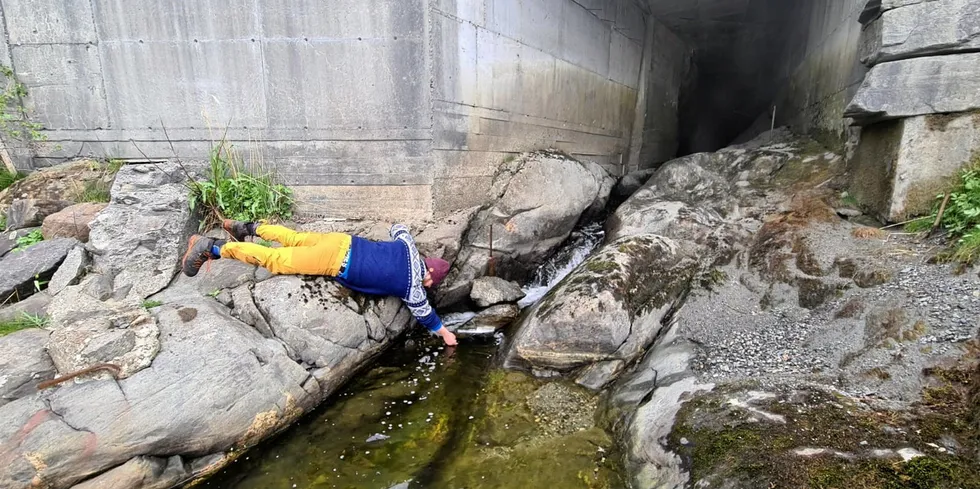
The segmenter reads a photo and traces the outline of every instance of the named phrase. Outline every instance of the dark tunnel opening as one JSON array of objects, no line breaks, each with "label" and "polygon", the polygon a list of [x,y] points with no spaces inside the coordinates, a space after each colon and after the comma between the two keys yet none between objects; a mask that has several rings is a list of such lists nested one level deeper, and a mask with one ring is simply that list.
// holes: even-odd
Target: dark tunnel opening
[{"label": "dark tunnel opening", "polygon": [[715,151],[730,144],[750,129],[768,129],[774,99],[805,52],[810,25],[809,13],[814,0],[649,0],[652,15],[690,43],[694,50],[693,66],[687,82],[682,89],[679,110],[678,156],[699,152]]}]

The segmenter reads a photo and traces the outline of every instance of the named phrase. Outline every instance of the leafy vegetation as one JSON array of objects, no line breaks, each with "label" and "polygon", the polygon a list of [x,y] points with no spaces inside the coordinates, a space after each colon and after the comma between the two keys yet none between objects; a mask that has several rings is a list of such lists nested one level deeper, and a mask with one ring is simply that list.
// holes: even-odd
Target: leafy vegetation
[{"label": "leafy vegetation", "polygon": [[952,249],[945,257],[951,260],[967,264],[971,264],[980,258],[980,153],[976,153],[968,167],[961,170],[948,194],[939,195],[931,215],[911,221],[904,228],[909,232],[923,232],[932,228],[933,223],[938,219],[941,225],[954,241]]},{"label": "leafy vegetation", "polygon": [[143,301],[142,306],[146,309],[151,309],[155,307],[157,307],[163,304],[161,301],[155,300],[147,300]]},{"label": "leafy vegetation", "polygon": [[45,135],[40,132],[42,126],[29,120],[27,116],[27,111],[23,104],[23,99],[27,94],[27,89],[22,83],[18,82],[11,67],[4,65],[0,65],[0,74],[3,78],[0,87],[0,129],[12,138],[32,142],[47,140]]},{"label": "leafy vegetation", "polygon": [[17,181],[27,176],[23,173],[17,172],[12,172],[6,168],[2,168],[0,171],[0,191],[1,191],[7,188]]},{"label": "leafy vegetation", "polygon": [[29,233],[16,239],[16,247],[11,251],[21,251],[33,245],[43,241],[44,237],[40,229],[35,229]]},{"label": "leafy vegetation", "polygon": [[211,150],[205,181],[191,181],[189,201],[192,210],[198,210],[203,214],[201,229],[208,229],[217,225],[225,218],[249,222],[264,220],[283,220],[291,217],[294,204],[291,190],[278,182],[274,174],[259,164],[246,164],[227,141],[221,141]]},{"label": "leafy vegetation", "polygon": [[47,318],[39,315],[33,315],[25,312],[19,317],[10,321],[0,322],[0,337],[25,329],[34,328],[40,328],[46,326],[47,322]]},{"label": "leafy vegetation", "polygon": [[106,203],[110,202],[110,192],[114,177],[125,163],[123,160],[109,160],[106,164],[101,164],[92,170],[101,170],[101,174],[99,178],[86,182],[84,186],[75,189],[74,202]]}]

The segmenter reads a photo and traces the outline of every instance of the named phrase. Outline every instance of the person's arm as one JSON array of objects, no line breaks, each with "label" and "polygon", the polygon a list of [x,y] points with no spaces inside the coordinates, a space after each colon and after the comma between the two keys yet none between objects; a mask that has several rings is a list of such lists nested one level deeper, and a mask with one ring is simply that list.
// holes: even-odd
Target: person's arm
[{"label": "person's arm", "polygon": [[415,318],[432,333],[440,336],[447,345],[451,346],[456,345],[456,339],[454,334],[445,328],[441,320],[429,303],[423,283],[425,268],[414,241],[407,227],[401,224],[394,224],[390,230],[390,236],[394,239],[403,241],[408,247],[412,277],[408,298],[402,298]]},{"label": "person's arm", "polygon": [[456,345],[456,340],[455,335],[446,328],[439,317],[429,303],[425,298],[422,303],[412,303],[408,301],[404,301],[412,314],[418,322],[428,329],[432,333],[441,337],[448,346]]}]

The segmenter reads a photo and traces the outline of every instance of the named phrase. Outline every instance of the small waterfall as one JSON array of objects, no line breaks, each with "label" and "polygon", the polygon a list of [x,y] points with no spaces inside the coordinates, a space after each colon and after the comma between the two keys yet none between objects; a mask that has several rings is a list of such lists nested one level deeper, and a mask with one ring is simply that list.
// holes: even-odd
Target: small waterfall
[{"label": "small waterfall", "polygon": [[536,270],[532,280],[522,288],[526,295],[518,304],[522,309],[534,304],[540,299],[559,282],[569,274],[591,254],[603,240],[605,233],[601,222],[595,222],[575,230],[559,251]]}]

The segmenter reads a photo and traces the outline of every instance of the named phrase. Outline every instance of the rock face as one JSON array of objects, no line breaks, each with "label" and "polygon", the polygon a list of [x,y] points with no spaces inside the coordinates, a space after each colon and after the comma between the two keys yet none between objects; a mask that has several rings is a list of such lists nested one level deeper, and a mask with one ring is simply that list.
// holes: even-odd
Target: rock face
[{"label": "rock face", "polygon": [[[662,334],[677,308],[683,303],[693,280],[704,281],[713,268],[733,260],[739,248],[760,240],[780,250],[800,241],[791,235],[792,226],[777,228],[787,236],[771,242],[755,235],[762,225],[761,216],[773,202],[814,186],[841,171],[841,159],[812,143],[780,131],[772,136],[773,144],[765,145],[771,135],[762,135],[758,140],[709,154],[694,154],[667,163],[607,220],[606,244],[557,286],[523,318],[507,356],[510,364],[572,372],[580,384],[598,389],[616,377],[624,366],[636,359]],[[774,258],[773,263],[751,262],[758,273],[765,273],[769,264],[781,273],[768,275],[770,281],[794,285],[811,284],[813,291],[802,286],[799,301],[817,305],[842,281],[823,270],[815,277],[798,270],[784,258]],[[798,205],[806,219],[839,219],[826,204],[805,204],[811,201],[803,198]],[[756,244],[760,256],[772,249]]]},{"label": "rock face", "polygon": [[874,31],[875,39],[874,44],[875,48],[866,61],[870,65],[893,60],[922,56],[974,51],[980,48],[980,17],[976,16],[980,8],[980,0],[945,0],[943,1],[927,1],[912,3],[883,3],[881,17],[875,21]]},{"label": "rock face", "polygon": [[[628,363],[644,352],[652,343],[665,325],[671,313],[682,303],[697,268],[696,263],[687,257],[675,241],[656,235],[636,235],[612,242],[584,262],[529,312],[512,341],[506,358],[513,364],[566,372],[595,363],[613,361]],[[591,384],[600,386],[606,382],[592,380]]]},{"label": "rock face", "polygon": [[[254,268],[229,266],[214,278],[205,271],[193,279],[186,278],[157,296],[166,303],[152,308],[152,313],[126,302],[100,301],[86,294],[89,279],[60,293],[49,308],[52,333],[33,342],[37,353],[45,340],[60,375],[92,363],[110,362],[124,367],[119,380],[108,379],[105,374],[84,376],[38,393],[28,392],[0,407],[0,442],[9,447],[10,463],[0,469],[0,487],[28,488],[32,483],[54,488],[87,487],[172,487],[230,462],[241,449],[252,445],[287,426],[321,402],[361,366],[380,352],[408,327],[410,315],[397,299],[375,300],[346,293],[332,284],[293,277],[277,277],[253,285]],[[233,317],[229,309],[201,291],[222,285],[233,286],[236,309],[252,298],[248,287],[254,287],[262,312],[252,312],[272,326],[265,333]],[[35,377],[54,377],[51,367],[21,367]],[[159,342],[155,352],[139,346],[148,340]]]},{"label": "rock face", "polygon": [[59,293],[64,290],[67,286],[77,284],[79,280],[84,274],[90,263],[87,253],[82,246],[76,246],[68,252],[64,261],[53,275],[48,285],[48,293],[54,295]]},{"label": "rock face", "polygon": [[938,114],[914,117],[872,125],[862,129],[862,140],[851,163],[854,168],[854,177],[849,192],[877,217],[886,222],[899,222],[930,213],[936,196],[944,192],[950,180],[980,152],[980,112],[959,114]]},{"label": "rock face", "polygon": [[479,307],[484,308],[498,304],[508,302],[516,302],[524,297],[525,294],[517,283],[505,280],[498,277],[483,277],[474,280],[471,292],[470,297]]},{"label": "rock face", "polygon": [[35,281],[41,282],[49,280],[70,251],[78,242],[73,239],[62,238],[53,240],[40,242],[25,249],[6,255],[0,263],[0,298],[7,303],[18,301],[28,297],[37,291]]},{"label": "rock face", "polygon": [[31,227],[40,226],[47,217],[56,213],[72,205],[71,201],[53,200],[20,199],[22,200],[15,200],[7,209],[6,214],[7,230],[16,230]]},{"label": "rock face", "polygon": [[878,64],[871,69],[854,98],[846,109],[844,115],[863,125],[889,119],[941,113],[965,112],[980,109],[980,96],[974,88],[980,83],[980,53],[968,53],[951,56],[941,56],[906,59]]},{"label": "rock face", "polygon": [[90,244],[95,268],[105,275],[113,277],[115,294],[119,297],[139,301],[167,287],[177,270],[187,237],[193,232],[196,225],[187,204],[187,189],[184,184],[186,174],[175,164],[126,165],[118,173],[111,191],[112,201],[91,223]]},{"label": "rock face", "polygon": [[504,165],[495,177],[491,191],[491,204],[480,210],[474,217],[454,267],[440,291],[436,304],[443,306],[460,302],[467,297],[474,279],[486,274],[489,258],[491,227],[493,234],[494,265],[498,275],[506,279],[523,279],[565,240],[584,214],[597,213],[605,206],[615,181],[601,166],[592,162],[581,162],[557,153],[537,152],[524,155]]},{"label": "rock face", "polygon": [[38,383],[54,376],[55,368],[50,358],[44,350],[44,346],[48,340],[49,332],[41,329],[27,329],[0,338],[0,386],[0,406],[20,398],[33,394]]},{"label": "rock face", "polygon": [[90,224],[95,218],[108,204],[82,203],[67,207],[60,211],[45,217],[41,226],[43,235],[47,240],[59,237],[67,237],[74,238],[82,242],[87,242],[89,238]]}]

